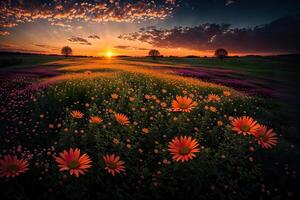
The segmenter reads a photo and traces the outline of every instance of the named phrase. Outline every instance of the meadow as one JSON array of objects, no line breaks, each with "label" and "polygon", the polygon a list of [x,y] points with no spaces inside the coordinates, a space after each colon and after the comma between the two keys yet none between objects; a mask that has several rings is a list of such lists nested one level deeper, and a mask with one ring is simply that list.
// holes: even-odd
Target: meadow
[{"label": "meadow", "polygon": [[[177,70],[200,70],[199,65],[216,69],[236,70],[240,73],[233,73],[234,78],[273,78],[264,70],[273,66],[280,71],[278,65],[268,61],[260,74],[258,66],[254,71],[244,66],[243,71],[238,70],[238,63],[252,63],[247,60],[226,60],[221,63],[217,60],[171,59],[163,58],[152,61],[147,58],[99,59],[86,58],[73,58],[57,60],[24,68],[5,67],[1,71],[0,96],[1,100],[0,109],[1,150],[0,155],[1,194],[4,199],[54,199],[58,197],[68,199],[156,199],[166,198],[187,199],[296,199],[298,178],[297,172],[299,151],[297,129],[297,110],[288,116],[290,120],[287,124],[283,109],[290,106],[294,111],[296,104],[294,99],[289,97],[289,105],[283,104],[286,99],[281,96],[265,96],[260,93],[250,94],[240,88],[236,88],[190,74],[182,74]],[[290,122],[293,126],[289,131],[285,131]],[[262,85],[267,87],[273,81],[267,81]],[[284,82],[286,75],[277,80]],[[298,86],[292,78],[291,85]],[[34,76],[27,76],[31,73],[36,72]],[[210,74],[216,76],[216,70]],[[296,72],[288,72],[294,76]]]}]

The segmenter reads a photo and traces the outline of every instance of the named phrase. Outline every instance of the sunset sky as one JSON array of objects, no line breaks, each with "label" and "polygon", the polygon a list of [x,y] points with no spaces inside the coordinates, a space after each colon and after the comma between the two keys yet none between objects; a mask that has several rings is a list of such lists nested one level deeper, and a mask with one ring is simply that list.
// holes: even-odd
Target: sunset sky
[{"label": "sunset sky", "polygon": [[107,52],[111,52],[115,55],[121,55],[140,56],[147,55],[149,49],[156,48],[164,55],[184,56],[189,55],[212,55],[213,50],[220,47],[228,49],[231,55],[258,54],[299,53],[300,17],[300,0],[190,0],[57,0],[0,0],[0,51],[14,51],[23,52],[50,53],[59,54],[62,46],[67,45],[71,47],[75,55],[105,56]]}]

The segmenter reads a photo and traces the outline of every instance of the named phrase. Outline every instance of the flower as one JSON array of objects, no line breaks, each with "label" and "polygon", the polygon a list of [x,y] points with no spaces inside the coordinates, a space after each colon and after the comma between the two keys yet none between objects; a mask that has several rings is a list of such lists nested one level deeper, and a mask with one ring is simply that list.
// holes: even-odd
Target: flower
[{"label": "flower", "polygon": [[253,134],[255,130],[259,127],[259,124],[252,118],[247,116],[243,116],[243,117],[234,118],[231,123],[233,127],[232,130],[240,134],[246,135],[247,134]]},{"label": "flower", "polygon": [[125,171],[124,161],[120,160],[120,157],[113,154],[106,154],[103,158],[106,166],[105,169],[106,170],[115,177],[116,173],[122,173],[120,172]]},{"label": "flower", "polygon": [[66,170],[70,171],[70,175],[74,175],[73,174],[77,177],[79,177],[80,174],[85,174],[86,170],[92,166],[91,163],[92,162],[87,154],[84,154],[80,156],[80,149],[76,148],[74,151],[72,148],[70,148],[68,153],[65,149],[64,152],[59,153],[60,156],[54,158],[58,164],[58,167],[60,167],[60,171],[64,171]]},{"label": "flower", "polygon": [[116,93],[112,94],[111,95],[112,99],[118,99],[118,94],[114,94]]},{"label": "flower", "polygon": [[149,129],[147,128],[143,128],[142,130],[143,134],[148,134],[149,133]]},{"label": "flower", "polygon": [[229,91],[223,91],[223,95],[226,96],[230,96],[231,94],[231,92]]},{"label": "flower", "polygon": [[116,120],[118,120],[116,121],[122,125],[128,126],[130,122],[129,121],[128,117],[123,114],[117,113],[114,114]]},{"label": "flower", "polygon": [[121,142],[116,138],[114,138],[113,141],[114,144],[117,145]]},{"label": "flower", "polygon": [[189,112],[198,104],[195,102],[193,102],[191,98],[184,96],[185,97],[180,96],[176,96],[176,100],[173,100],[172,103],[172,107],[173,111],[178,112]]},{"label": "flower", "polygon": [[217,101],[215,102],[220,101],[221,98],[217,95],[213,94],[209,94],[207,99],[209,100],[207,101],[212,101],[214,102]]},{"label": "flower", "polygon": [[260,125],[254,132],[254,134],[253,134],[258,142],[258,143],[262,148],[266,148],[267,149],[271,148],[277,144],[278,140],[278,138],[275,132],[273,132],[273,129],[269,129],[269,131],[266,126],[262,125]]},{"label": "flower", "polygon": [[193,159],[193,157],[196,157],[195,153],[200,151],[200,149],[195,147],[198,147],[199,145],[196,139],[192,139],[192,137],[182,136],[180,136],[179,140],[178,137],[173,138],[171,142],[170,141],[168,145],[168,149],[171,153],[173,161],[174,160],[178,162],[179,161],[183,161],[181,162],[187,161]]},{"label": "flower", "polygon": [[82,112],[75,110],[71,112],[71,116],[76,119],[82,119],[84,115]]},{"label": "flower", "polygon": [[210,106],[209,108],[211,112],[216,112],[217,110],[217,108],[213,106]]},{"label": "flower", "polygon": [[92,123],[96,124],[100,124],[103,120],[102,118],[96,116],[92,116],[91,118],[90,116],[89,122]]},{"label": "flower", "polygon": [[87,75],[91,75],[92,73],[92,71],[84,71],[84,74]]},{"label": "flower", "polygon": [[22,173],[26,172],[29,168],[28,167],[29,164],[28,164],[27,160],[23,159],[17,159],[17,156],[5,155],[3,159],[0,159],[0,177],[13,177],[17,176],[21,173]]}]

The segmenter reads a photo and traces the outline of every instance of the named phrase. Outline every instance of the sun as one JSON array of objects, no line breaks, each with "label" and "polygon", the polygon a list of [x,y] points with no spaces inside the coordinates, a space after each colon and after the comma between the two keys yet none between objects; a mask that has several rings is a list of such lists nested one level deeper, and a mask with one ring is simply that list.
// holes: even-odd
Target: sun
[{"label": "sun", "polygon": [[113,56],[113,52],[109,51],[106,52],[106,57],[111,58]]}]

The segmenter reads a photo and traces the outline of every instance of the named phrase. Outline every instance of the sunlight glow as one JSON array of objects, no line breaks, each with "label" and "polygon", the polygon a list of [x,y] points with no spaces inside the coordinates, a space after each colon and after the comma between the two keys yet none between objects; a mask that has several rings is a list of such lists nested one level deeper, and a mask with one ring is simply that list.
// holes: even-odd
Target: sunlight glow
[{"label": "sunlight glow", "polygon": [[114,54],[110,51],[107,51],[106,53],[106,57],[111,58],[113,55]]}]

